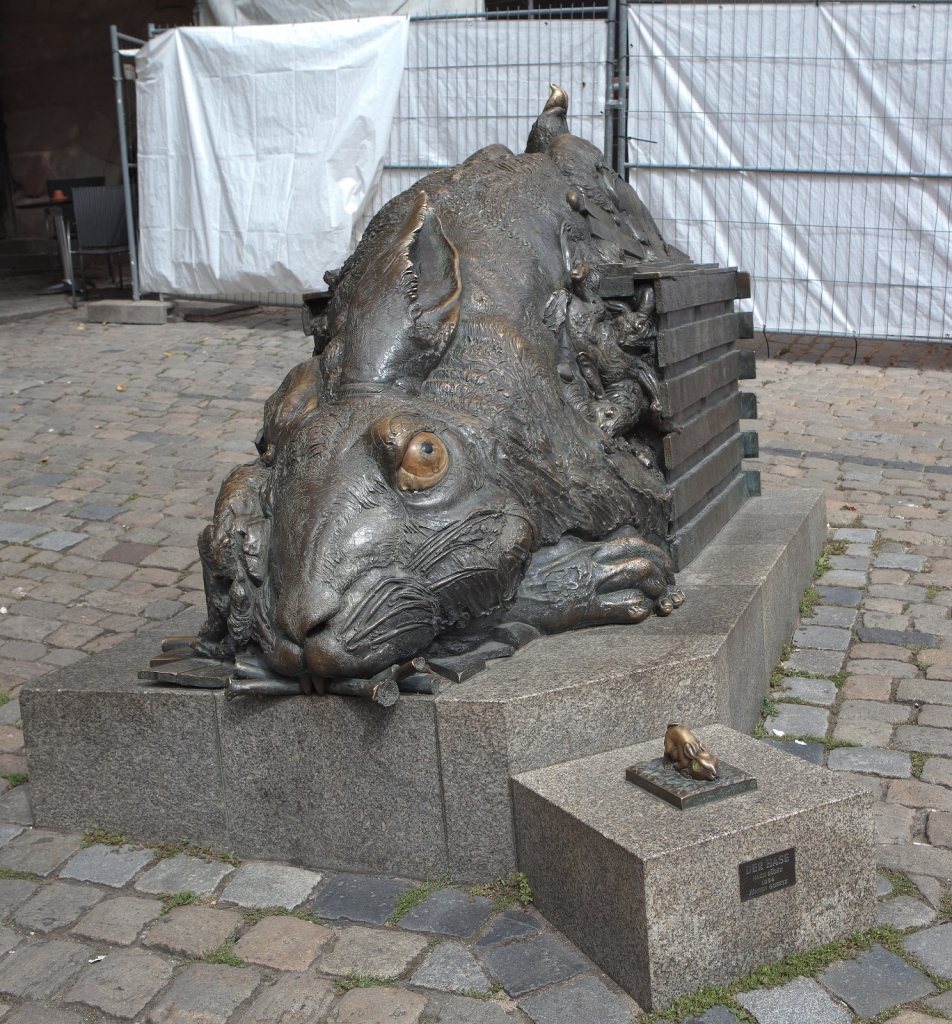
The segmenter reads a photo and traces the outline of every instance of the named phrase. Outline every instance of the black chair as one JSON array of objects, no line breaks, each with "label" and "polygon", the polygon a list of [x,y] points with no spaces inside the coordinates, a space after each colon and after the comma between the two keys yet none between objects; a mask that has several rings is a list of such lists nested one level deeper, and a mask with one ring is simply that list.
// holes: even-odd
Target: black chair
[{"label": "black chair", "polygon": [[94,187],[102,187],[106,184],[104,176],[84,177],[60,179],[47,179],[48,195],[51,199],[57,190],[61,191],[67,198],[63,203],[63,213],[64,219],[75,227],[75,220],[72,214],[73,189],[79,187],[85,188]]},{"label": "black chair", "polygon": [[[73,187],[72,200],[75,225],[75,243],[70,246],[71,255],[79,255],[82,292],[86,291],[85,271],[83,257],[91,255],[107,255],[110,277],[113,277],[112,256],[129,252],[124,190],[122,186]],[[73,281],[73,308],[77,306],[77,294],[74,276]],[[122,289],[122,263],[119,259],[119,284]]]},{"label": "black chair", "polygon": [[[56,191],[62,192],[66,199],[60,201],[58,214],[64,225],[68,225],[75,231],[75,222],[72,211],[72,191],[74,187],[97,187],[105,185],[105,176],[58,179],[47,179],[48,198],[52,199]],[[54,245],[60,246],[60,254],[61,262],[65,262],[67,255],[63,250],[62,245],[51,221],[52,210],[46,209],[45,227],[50,261],[51,273],[55,274]],[[69,277],[69,269],[63,265],[63,278]]]}]

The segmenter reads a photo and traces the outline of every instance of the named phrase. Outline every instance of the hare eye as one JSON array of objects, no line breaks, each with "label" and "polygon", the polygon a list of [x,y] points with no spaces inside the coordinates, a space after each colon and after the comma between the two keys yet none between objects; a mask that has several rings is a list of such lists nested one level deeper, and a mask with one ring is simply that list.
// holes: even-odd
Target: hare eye
[{"label": "hare eye", "polygon": [[396,474],[396,484],[403,491],[419,491],[433,486],[443,478],[448,470],[449,460],[447,449],[441,440],[432,433],[424,432],[414,436],[408,444]]},{"label": "hare eye", "polygon": [[696,771],[698,771],[702,770],[702,766],[699,762],[695,760],[692,765],[693,769]]}]

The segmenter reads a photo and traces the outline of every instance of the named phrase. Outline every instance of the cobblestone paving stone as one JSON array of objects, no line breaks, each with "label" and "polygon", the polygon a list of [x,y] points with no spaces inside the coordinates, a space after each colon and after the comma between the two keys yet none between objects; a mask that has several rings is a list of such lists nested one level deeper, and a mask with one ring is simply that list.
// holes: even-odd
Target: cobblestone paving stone
[{"label": "cobblestone paving stone", "polygon": [[173,893],[190,891],[200,896],[207,896],[213,893],[223,878],[233,872],[234,868],[229,865],[214,861],[204,861],[194,857],[181,854],[161,861],[142,876],[136,883],[135,887],[137,891],[150,894]]},{"label": "cobblestone paving stone", "polygon": [[425,963],[411,976],[410,983],[420,987],[449,992],[470,992],[487,993],[491,992],[491,986],[471,953],[459,944],[451,942],[443,942],[436,946],[427,957]]},{"label": "cobblestone paving stone", "polygon": [[315,912],[326,919],[345,919],[356,922],[371,924],[383,924],[394,912],[397,898],[413,886],[408,883],[393,879],[376,879],[363,876],[340,873],[322,889],[314,904]]},{"label": "cobblestone paving stone", "polygon": [[150,849],[138,850],[128,846],[114,847],[101,844],[96,844],[83,850],[71,859],[68,865],[61,870],[59,877],[92,882],[114,887],[122,887],[147,864],[151,863],[155,856]]},{"label": "cobblestone paving stone", "polygon": [[[758,380],[744,383],[758,395],[760,458],[763,488],[810,486],[825,490],[832,546],[827,569],[815,583],[815,607],[802,617],[772,698],[778,719],[809,722],[809,742],[787,732],[771,741],[842,772],[874,793],[878,852],[879,876],[881,919],[903,933],[907,960],[878,954],[833,965],[828,974],[742,995],[737,1002],[760,1024],[855,1020],[842,978],[873,971],[856,989],[891,1010],[906,998],[898,1024],[952,1016],[952,892],[952,401],[952,347],[862,343],[855,367],[851,342],[795,338],[749,343],[758,355]],[[95,874],[98,853],[80,853],[79,837],[33,828],[28,785],[0,794],[0,866],[32,878],[0,877],[0,1019],[18,1024],[99,1024],[201,1019],[210,1022],[293,1020],[462,1024],[536,1024],[638,1020],[639,1008],[531,909],[490,913],[440,889],[399,924],[387,919],[394,901],[413,881],[298,872],[283,865],[156,861],[122,859],[123,872]],[[159,327],[90,324],[70,310],[0,325],[0,684],[11,701],[0,709],[0,776],[27,771],[16,697],[22,683],[79,662],[188,606],[205,603],[195,544],[226,471],[252,456],[264,400],[308,349],[294,310],[264,309],[217,324],[173,323]],[[492,987],[489,1000],[414,984],[413,978],[458,985],[481,973]],[[196,902],[164,914],[159,893],[193,888]],[[692,1018],[715,1024],[734,1018],[722,1005]],[[388,983],[352,987],[355,967]],[[34,911],[50,922],[49,933],[28,925]],[[923,998],[909,1002],[903,985],[915,984]],[[175,928],[199,910],[198,925]],[[207,963],[194,962],[215,942]]]}]

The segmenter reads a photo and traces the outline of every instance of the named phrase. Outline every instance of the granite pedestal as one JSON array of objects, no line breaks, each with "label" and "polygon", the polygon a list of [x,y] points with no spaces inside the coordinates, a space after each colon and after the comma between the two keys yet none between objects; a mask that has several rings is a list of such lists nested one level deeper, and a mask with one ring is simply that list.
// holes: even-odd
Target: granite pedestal
[{"label": "granite pedestal", "polygon": [[437,696],[405,695],[389,710],[354,698],[309,696],[225,699],[224,693],[138,683],[137,673],[157,651],[160,636],[194,633],[203,619],[199,611],[187,613],[95,657],[23,687],[20,698],[37,825],[77,829],[98,825],[146,840],[189,838],[252,857],[294,862],[304,866],[434,877],[447,870],[459,881],[484,879],[516,867],[510,776],[660,736],[671,716],[698,725],[720,721],[748,733],[754,728],[780,648],[793,634],[799,601],[827,532],[822,491],[788,490],[748,502],[679,578],[687,601],[674,615],[633,626],[603,627],[542,638]]},{"label": "granite pedestal", "polygon": [[837,775],[717,724],[696,731],[709,749],[758,778],[758,789],[681,811],[626,780],[625,767],[658,755],[662,739],[518,775],[512,779],[519,867],[527,874],[537,909],[644,1007],[656,1011],[681,995],[709,985],[725,983],[755,967],[847,935],[875,924],[872,795]]}]

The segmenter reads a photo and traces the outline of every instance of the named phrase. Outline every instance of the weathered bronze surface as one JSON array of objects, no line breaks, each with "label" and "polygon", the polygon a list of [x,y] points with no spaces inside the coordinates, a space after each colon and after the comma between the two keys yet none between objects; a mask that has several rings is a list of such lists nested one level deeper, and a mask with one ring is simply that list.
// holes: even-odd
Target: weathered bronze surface
[{"label": "weathered bronze surface", "polygon": [[626,768],[626,778],[640,787],[680,809],[707,803],[757,788],[757,780],[742,770],[726,762],[720,762],[718,777],[711,781],[699,780],[680,774],[661,757]]},{"label": "weathered bronze surface", "polygon": [[666,766],[686,777],[701,781],[713,781],[719,778],[719,765],[718,758],[707,750],[703,744],[690,730],[676,722],[671,721],[668,725],[665,735],[663,760]]},{"label": "weathered bronze surface", "polygon": [[[380,210],[342,270],[326,275],[332,296],[324,313],[305,312],[305,328],[314,335],[314,356],[294,368],[266,405],[256,461],[232,470],[220,490],[213,522],[199,538],[209,615],[192,651],[236,667],[235,691],[275,692],[269,680],[296,679],[302,692],[331,692],[340,679],[349,693],[394,665],[409,691],[422,692],[430,679],[459,680],[533,636],[591,625],[638,622],[652,614],[669,615],[682,601],[664,543],[673,501],[659,466],[667,422],[656,370],[657,315],[651,279],[691,264],[687,256],[665,243],[645,206],[591,144],[567,132],[568,96],[555,86],[521,156],[495,144],[459,165],[426,177]],[[634,281],[625,298],[604,298],[603,281]],[[262,669],[253,679],[238,664],[249,657]],[[404,668],[422,656],[424,672]]]}]

